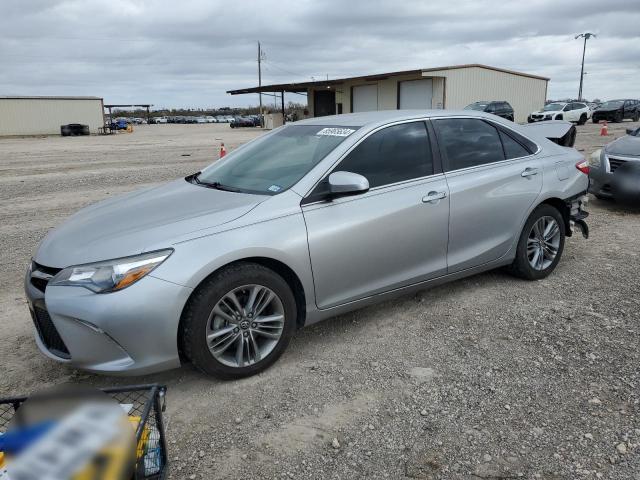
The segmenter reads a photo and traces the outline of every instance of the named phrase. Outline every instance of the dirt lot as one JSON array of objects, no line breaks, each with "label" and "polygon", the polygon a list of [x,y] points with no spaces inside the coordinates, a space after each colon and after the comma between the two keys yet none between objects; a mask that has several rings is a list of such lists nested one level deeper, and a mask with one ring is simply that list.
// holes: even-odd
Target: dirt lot
[{"label": "dirt lot", "polygon": [[[72,212],[99,199],[192,173],[216,158],[220,138],[230,149],[260,134],[258,130],[231,130],[225,125],[155,125],[138,127],[134,133],[105,137],[0,139],[0,318],[3,324],[0,346],[0,396],[29,392],[48,385],[71,381],[102,386],[156,381],[168,385],[168,428],[172,478],[545,478],[603,478],[640,479],[640,279],[639,274],[640,214],[621,211],[614,204],[593,200],[589,207],[592,239],[571,238],[556,272],[543,282],[523,282],[500,272],[492,272],[345,315],[300,331],[281,360],[264,374],[245,380],[225,383],[204,377],[189,366],[149,377],[128,379],[95,376],[69,369],[43,357],[36,348],[21,285],[26,266],[41,237]],[[587,155],[603,143],[596,125],[580,126],[577,147]],[[611,125],[609,141],[633,124]]]}]

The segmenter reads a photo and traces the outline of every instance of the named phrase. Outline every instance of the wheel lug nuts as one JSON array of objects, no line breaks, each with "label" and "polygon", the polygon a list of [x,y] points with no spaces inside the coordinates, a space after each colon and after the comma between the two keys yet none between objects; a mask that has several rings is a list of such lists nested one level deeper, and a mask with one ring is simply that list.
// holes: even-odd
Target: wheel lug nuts
[{"label": "wheel lug nuts", "polygon": [[234,328],[233,332],[236,333],[240,332],[239,331],[239,328],[237,327],[235,328]]},{"label": "wheel lug nuts", "polygon": [[244,337],[248,337],[249,333],[248,335],[248,332],[244,332],[243,336],[244,334]]},{"label": "wheel lug nuts", "polygon": [[257,328],[257,323],[253,322],[255,323],[252,323],[251,327],[253,328]]}]

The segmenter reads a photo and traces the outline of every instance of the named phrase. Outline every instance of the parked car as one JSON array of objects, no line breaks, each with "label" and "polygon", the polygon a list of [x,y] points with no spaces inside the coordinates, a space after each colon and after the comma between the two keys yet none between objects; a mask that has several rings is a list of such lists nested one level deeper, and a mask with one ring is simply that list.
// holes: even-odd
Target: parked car
[{"label": "parked car", "polygon": [[215,117],[211,116],[205,116],[204,119],[205,119],[205,123],[217,123]]},{"label": "parked car", "polygon": [[205,124],[208,123],[205,117],[204,117],[198,116],[200,117],[195,117],[195,123],[201,124]]},{"label": "parked car", "polygon": [[[587,233],[581,199],[588,187],[587,162],[576,150],[556,145],[531,129],[479,111],[427,111],[381,111],[312,118],[279,128],[242,146],[199,172],[160,186],[108,199],[82,210],[48,233],[40,244],[26,273],[25,290],[35,324],[37,345],[49,357],[76,367],[100,372],[139,374],[176,367],[187,359],[204,372],[228,379],[255,374],[273,364],[286,348],[296,329],[363,306],[506,265],[514,275],[530,280],[544,279],[556,268],[574,223]],[[563,122],[548,137],[565,136],[567,124]]]},{"label": "parked car", "polygon": [[504,101],[478,101],[466,106],[464,109],[467,110],[472,110],[481,111],[493,114],[514,122],[514,111],[512,107],[508,102]]},{"label": "parked car", "polygon": [[634,163],[640,165],[640,128],[626,129],[626,135],[615,140],[606,145],[592,154],[589,160],[590,167],[590,171],[589,175],[590,179],[589,192],[600,198],[613,198],[615,195],[615,183],[616,175],[620,174],[619,169],[628,163]]},{"label": "parked car", "polygon": [[550,120],[562,120],[577,123],[579,126],[585,124],[592,115],[591,109],[583,102],[553,102],[544,106],[542,110],[531,113],[528,118],[528,123]]},{"label": "parked car", "polygon": [[248,116],[236,116],[230,124],[230,128],[249,127],[255,127],[259,122],[255,118]]},{"label": "parked car", "polygon": [[594,111],[592,119],[593,123],[597,123],[603,120],[614,122],[621,122],[625,119],[630,119],[635,122],[640,121],[640,103],[638,100],[628,99],[624,99],[620,100],[612,100],[602,103],[599,108]]},{"label": "parked car", "polygon": [[88,125],[78,124],[68,124],[64,125],[61,125],[61,136],[71,136],[90,135],[90,130]]},{"label": "parked car", "polygon": [[155,120],[156,123],[159,124],[164,124],[168,123],[168,119],[165,117],[156,117]]},{"label": "parked car", "polygon": [[129,123],[127,119],[119,118],[111,122],[111,129],[114,130],[123,130],[128,128]]}]

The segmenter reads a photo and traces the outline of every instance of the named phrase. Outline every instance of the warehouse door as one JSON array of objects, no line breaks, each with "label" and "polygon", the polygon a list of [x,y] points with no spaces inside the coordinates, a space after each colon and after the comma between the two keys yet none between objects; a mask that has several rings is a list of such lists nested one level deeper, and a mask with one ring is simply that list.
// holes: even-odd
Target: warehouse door
[{"label": "warehouse door", "polygon": [[399,81],[398,106],[399,109],[432,109],[432,79],[418,79],[420,80]]},{"label": "warehouse door", "polygon": [[374,111],[378,110],[378,88],[376,83],[371,85],[352,86],[352,112],[357,112]]},{"label": "warehouse door", "polygon": [[327,90],[315,90],[314,93],[314,117],[318,117],[336,114],[335,91]]}]

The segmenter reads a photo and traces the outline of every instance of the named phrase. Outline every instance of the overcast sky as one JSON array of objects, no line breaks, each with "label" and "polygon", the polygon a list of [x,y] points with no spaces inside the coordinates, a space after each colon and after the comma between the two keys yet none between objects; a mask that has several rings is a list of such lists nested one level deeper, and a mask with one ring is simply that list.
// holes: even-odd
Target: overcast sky
[{"label": "overcast sky", "polygon": [[[229,96],[226,90],[257,85],[256,41],[260,40],[266,53],[263,71],[263,84],[349,76],[468,63],[481,63],[550,77],[548,98],[577,97],[582,45],[574,36],[587,30],[599,36],[588,42],[584,94],[586,98],[640,97],[640,0],[534,0],[518,1],[448,0],[444,1],[380,0],[285,0],[273,1],[225,0],[0,0],[0,95],[91,95],[104,97],[106,103],[152,103],[157,107],[193,106],[212,107],[257,104],[257,95]],[[307,101],[304,96],[290,95],[286,99]]]}]

